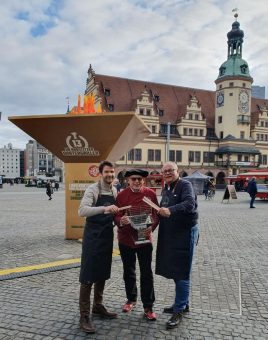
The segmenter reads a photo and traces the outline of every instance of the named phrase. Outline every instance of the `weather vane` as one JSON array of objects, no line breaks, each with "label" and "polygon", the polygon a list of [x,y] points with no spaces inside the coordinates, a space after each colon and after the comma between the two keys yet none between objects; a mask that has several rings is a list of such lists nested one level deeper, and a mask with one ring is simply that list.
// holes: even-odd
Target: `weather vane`
[{"label": "weather vane", "polygon": [[238,8],[235,8],[231,11],[235,13],[234,16],[237,21],[238,13]]}]

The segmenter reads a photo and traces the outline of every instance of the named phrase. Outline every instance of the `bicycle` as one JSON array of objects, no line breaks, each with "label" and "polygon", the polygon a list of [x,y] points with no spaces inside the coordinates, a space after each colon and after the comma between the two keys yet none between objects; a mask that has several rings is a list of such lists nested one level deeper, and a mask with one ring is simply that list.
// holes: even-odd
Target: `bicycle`
[{"label": "bicycle", "polygon": [[207,199],[208,198],[210,200],[212,200],[214,198],[215,194],[215,190],[211,189],[208,191]]}]

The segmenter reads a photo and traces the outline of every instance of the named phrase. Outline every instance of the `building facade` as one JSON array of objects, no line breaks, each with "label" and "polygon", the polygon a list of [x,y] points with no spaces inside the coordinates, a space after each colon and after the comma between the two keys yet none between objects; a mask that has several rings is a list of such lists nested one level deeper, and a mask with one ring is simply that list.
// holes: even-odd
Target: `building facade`
[{"label": "building facade", "polygon": [[8,179],[14,180],[16,178],[20,177],[20,173],[21,169],[20,168],[21,164],[20,159],[20,151],[19,149],[15,149],[13,148],[11,143],[7,144],[9,145],[2,147],[4,148],[0,148],[0,174],[3,178]]},{"label": "building facade", "polygon": [[34,140],[30,140],[26,145],[25,156],[25,172],[26,176],[36,176],[40,175],[49,176],[59,176],[62,181],[63,177],[63,162],[54,155],[40,144]]},{"label": "building facade", "polygon": [[225,176],[237,174],[251,168],[262,167],[267,167],[268,145],[268,106],[265,100],[252,97],[252,79],[247,62],[242,58],[242,53],[244,33],[241,29],[236,15],[231,30],[227,35],[227,60],[220,66],[218,76],[215,81],[216,87],[215,91],[211,91],[149,82],[96,74],[91,66],[89,66],[85,95],[94,95],[96,108],[101,105],[103,111],[133,111],[141,118],[151,131],[151,135],[121,158],[116,164],[116,170],[119,177],[123,176],[125,171],[131,167],[145,167],[151,172],[155,173],[159,172],[163,163],[169,160],[177,163],[182,175],[188,175],[197,169],[216,178],[217,184],[223,184]]}]

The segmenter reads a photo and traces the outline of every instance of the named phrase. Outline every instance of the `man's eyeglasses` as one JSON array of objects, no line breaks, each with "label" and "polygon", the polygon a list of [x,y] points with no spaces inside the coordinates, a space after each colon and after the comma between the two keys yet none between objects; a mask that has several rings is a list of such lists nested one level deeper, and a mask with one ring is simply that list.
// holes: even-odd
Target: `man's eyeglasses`
[{"label": "man's eyeglasses", "polygon": [[131,177],[129,178],[133,181],[140,181],[138,182],[142,181],[143,178],[141,177]]},{"label": "man's eyeglasses", "polygon": [[167,174],[171,174],[176,170],[174,169],[169,169],[162,171],[162,174],[167,175]]}]

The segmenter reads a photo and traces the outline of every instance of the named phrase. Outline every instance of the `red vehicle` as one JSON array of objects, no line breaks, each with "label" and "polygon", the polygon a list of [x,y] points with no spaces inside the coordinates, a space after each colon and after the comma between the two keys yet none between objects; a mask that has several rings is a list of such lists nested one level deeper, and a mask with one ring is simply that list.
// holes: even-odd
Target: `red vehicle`
[{"label": "red vehicle", "polygon": [[257,169],[259,170],[254,170],[247,172],[238,174],[238,175],[226,177],[226,180],[230,181],[230,184],[234,184],[237,189],[238,186],[241,190],[242,187],[245,191],[249,180],[253,177],[257,178],[256,179],[257,185],[257,189],[258,191],[256,197],[262,199],[268,199],[268,169]]}]

